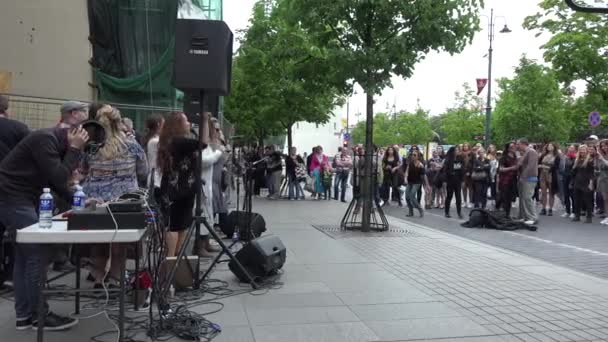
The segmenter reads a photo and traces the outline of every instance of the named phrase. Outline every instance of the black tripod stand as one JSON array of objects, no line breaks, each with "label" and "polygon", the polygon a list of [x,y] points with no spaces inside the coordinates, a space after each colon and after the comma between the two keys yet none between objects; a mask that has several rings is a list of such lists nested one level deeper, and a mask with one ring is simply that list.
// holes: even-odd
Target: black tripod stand
[{"label": "black tripod stand", "polygon": [[[203,275],[199,280],[201,284],[210,274],[216,265],[221,262],[230,261],[228,260],[220,260],[225,253],[230,256],[230,251],[233,246],[239,243],[247,243],[255,238],[255,235],[251,228],[252,212],[252,204],[254,180],[255,162],[250,167],[248,167],[244,177],[245,194],[244,203],[244,211],[246,218],[245,229],[241,229],[240,224],[241,220],[238,219],[239,205],[238,200],[240,183],[238,179],[241,175],[237,175],[237,217],[235,228],[235,232],[237,233],[238,239],[234,240],[232,244],[226,248],[222,248],[222,250],[214,259],[211,264]],[[258,288],[258,285],[250,274],[246,272],[249,282],[253,288]],[[231,260],[239,261],[233,257],[230,257]],[[243,268],[241,265],[237,267]]]}]

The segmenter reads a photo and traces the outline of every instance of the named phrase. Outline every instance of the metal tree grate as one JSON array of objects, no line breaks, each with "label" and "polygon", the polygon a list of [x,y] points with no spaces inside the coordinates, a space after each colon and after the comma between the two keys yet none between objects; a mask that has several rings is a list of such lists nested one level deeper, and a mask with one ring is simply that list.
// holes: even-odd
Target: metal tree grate
[{"label": "metal tree grate", "polygon": [[332,225],[313,225],[314,228],[322,232],[330,237],[334,239],[356,238],[363,237],[423,237],[423,236],[413,231],[405,229],[394,228],[390,228],[386,231],[376,231],[364,232],[356,230],[344,230],[340,228],[340,225],[334,224]]}]

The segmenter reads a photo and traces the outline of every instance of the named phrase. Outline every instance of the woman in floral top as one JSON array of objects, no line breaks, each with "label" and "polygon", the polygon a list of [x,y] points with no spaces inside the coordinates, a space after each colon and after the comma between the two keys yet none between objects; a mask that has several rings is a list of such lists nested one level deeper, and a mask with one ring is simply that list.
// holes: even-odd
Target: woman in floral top
[{"label": "woman in floral top", "polygon": [[[121,130],[121,122],[122,118],[118,110],[110,106],[105,106],[98,110],[96,118],[106,131],[106,141],[104,145],[95,155],[89,156],[85,159],[84,166],[85,179],[83,185],[83,190],[88,197],[106,201],[114,200],[125,194],[138,190],[138,180],[146,180],[148,169],[145,153],[140,145],[133,139],[127,137]],[[102,282],[105,274],[104,269],[109,256],[107,245],[98,245],[93,247],[94,262],[95,266],[92,274],[95,279],[95,288],[102,288]],[[121,245],[112,245],[112,257],[109,275],[112,279],[120,279],[120,266],[124,261],[124,254],[121,250]]]}]

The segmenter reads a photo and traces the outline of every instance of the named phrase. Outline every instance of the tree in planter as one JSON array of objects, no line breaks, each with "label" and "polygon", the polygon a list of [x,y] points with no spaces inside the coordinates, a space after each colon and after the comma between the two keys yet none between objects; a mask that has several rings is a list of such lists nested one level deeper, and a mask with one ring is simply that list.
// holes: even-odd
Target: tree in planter
[{"label": "tree in planter", "polygon": [[373,188],[371,180],[373,145],[373,97],[391,84],[391,75],[398,75],[406,78],[412,75],[414,66],[432,50],[442,50],[451,53],[460,52],[471,40],[475,32],[479,30],[478,11],[482,1],[475,0],[363,0],[359,1],[345,0],[284,0],[290,7],[286,13],[295,25],[300,25],[313,36],[317,44],[327,51],[330,64],[335,68],[337,80],[344,83],[357,82],[367,94],[366,119],[366,152],[364,177],[361,191],[363,202],[362,230],[369,231],[372,205],[371,201]]},{"label": "tree in planter", "polygon": [[561,89],[554,72],[549,68],[538,64],[523,57],[515,71],[515,76],[511,79],[502,79],[498,81],[500,92],[500,96],[494,114],[494,128],[499,142],[504,143],[510,140],[525,137],[535,142],[560,141],[566,141],[569,137],[569,124],[567,114],[568,107],[565,96]]}]

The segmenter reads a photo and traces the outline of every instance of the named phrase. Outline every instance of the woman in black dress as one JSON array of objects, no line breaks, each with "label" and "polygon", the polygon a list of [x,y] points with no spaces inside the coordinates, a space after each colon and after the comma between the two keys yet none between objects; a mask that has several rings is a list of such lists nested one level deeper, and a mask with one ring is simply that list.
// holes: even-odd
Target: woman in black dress
[{"label": "woman in black dress", "polygon": [[[393,194],[398,193],[399,181],[398,171],[400,166],[399,156],[396,151],[393,147],[388,147],[382,161],[383,181],[381,189],[381,199],[384,201],[385,205],[389,203],[389,193],[392,188]],[[400,196],[398,196],[398,201],[400,206],[402,205]]]},{"label": "woman in black dress", "polygon": [[445,174],[447,192],[445,206],[445,217],[450,218],[450,212],[451,200],[455,195],[456,201],[456,207],[458,216],[461,220],[463,217],[461,213],[462,201],[462,188],[464,173],[464,162],[462,154],[458,153],[458,148],[454,146],[448,150],[443,167],[441,171]]}]

